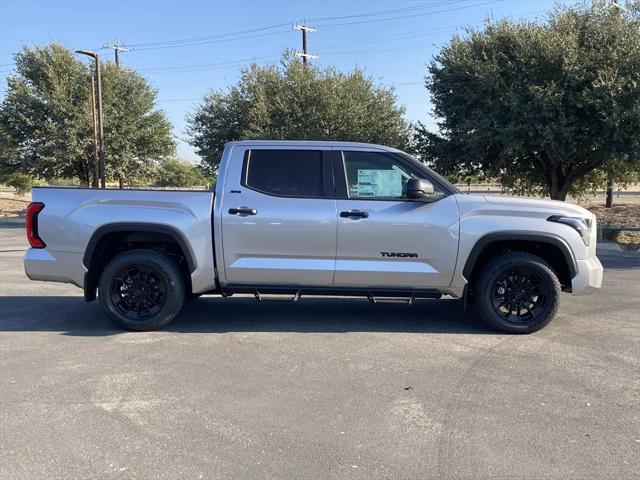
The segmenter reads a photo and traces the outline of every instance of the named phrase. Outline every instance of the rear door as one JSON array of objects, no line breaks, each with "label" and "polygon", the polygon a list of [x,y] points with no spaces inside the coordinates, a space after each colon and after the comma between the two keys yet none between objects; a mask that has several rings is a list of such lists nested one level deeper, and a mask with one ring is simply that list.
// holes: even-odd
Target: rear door
[{"label": "rear door", "polygon": [[[361,286],[429,288],[450,286],[457,257],[459,228],[457,203],[453,195],[449,195],[411,161],[392,152],[359,150],[355,149],[334,151],[338,221],[337,253],[334,285],[339,286]],[[431,204],[407,199],[404,190],[407,180],[412,177],[429,179],[443,198]]]},{"label": "rear door", "polygon": [[247,147],[243,154],[243,161],[231,162],[226,173],[222,211],[222,232],[225,275],[227,284],[298,285],[325,286],[332,284],[335,266],[337,218],[330,148],[286,148]]}]

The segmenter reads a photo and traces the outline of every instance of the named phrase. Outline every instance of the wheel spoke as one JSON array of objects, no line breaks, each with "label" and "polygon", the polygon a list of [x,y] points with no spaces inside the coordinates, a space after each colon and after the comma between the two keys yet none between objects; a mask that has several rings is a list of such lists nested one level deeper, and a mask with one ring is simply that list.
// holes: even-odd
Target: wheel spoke
[{"label": "wheel spoke", "polygon": [[535,268],[526,266],[518,267],[505,270],[497,277],[491,291],[491,303],[495,312],[504,319],[511,322],[529,322],[544,314],[547,308],[550,291],[545,279]]},{"label": "wheel spoke", "polygon": [[161,275],[148,265],[127,265],[114,275],[110,287],[110,301],[116,311],[130,320],[146,320],[162,310],[167,299],[166,285]]}]

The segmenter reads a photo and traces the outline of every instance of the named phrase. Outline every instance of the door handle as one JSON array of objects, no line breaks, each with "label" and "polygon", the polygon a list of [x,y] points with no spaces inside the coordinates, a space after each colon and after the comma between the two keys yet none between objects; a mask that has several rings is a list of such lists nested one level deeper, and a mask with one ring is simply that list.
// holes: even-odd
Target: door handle
[{"label": "door handle", "polygon": [[349,211],[344,211],[340,212],[340,217],[345,218],[368,218],[369,215],[368,212],[356,210],[351,210]]},{"label": "door handle", "polygon": [[242,207],[234,208],[230,208],[228,211],[229,214],[236,215],[255,215],[257,214],[257,210],[252,208],[246,207]]}]

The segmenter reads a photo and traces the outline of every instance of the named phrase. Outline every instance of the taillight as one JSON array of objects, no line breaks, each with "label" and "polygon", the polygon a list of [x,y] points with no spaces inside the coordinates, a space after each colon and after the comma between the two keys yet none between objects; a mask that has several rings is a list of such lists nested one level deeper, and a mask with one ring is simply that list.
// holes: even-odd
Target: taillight
[{"label": "taillight", "polygon": [[28,242],[32,248],[44,248],[47,246],[44,242],[38,235],[38,213],[46,206],[40,202],[32,202],[27,206],[26,213],[26,233]]}]

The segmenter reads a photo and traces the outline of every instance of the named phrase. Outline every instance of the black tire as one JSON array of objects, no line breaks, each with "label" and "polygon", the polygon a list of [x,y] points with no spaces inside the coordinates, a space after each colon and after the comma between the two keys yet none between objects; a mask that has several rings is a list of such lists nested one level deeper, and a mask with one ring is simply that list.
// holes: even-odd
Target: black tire
[{"label": "black tire", "polygon": [[490,326],[503,332],[512,333],[530,333],[541,329],[553,319],[558,310],[561,290],[559,280],[547,262],[535,255],[523,252],[508,252],[494,257],[482,268],[473,287],[480,316]]},{"label": "black tire", "polygon": [[165,255],[157,251],[140,249],[126,252],[118,255],[106,266],[101,275],[98,288],[100,305],[105,313],[113,323],[128,330],[147,331],[161,328],[173,320],[182,308],[185,298],[184,280],[177,266]]}]

